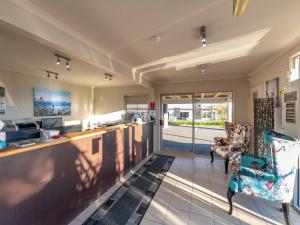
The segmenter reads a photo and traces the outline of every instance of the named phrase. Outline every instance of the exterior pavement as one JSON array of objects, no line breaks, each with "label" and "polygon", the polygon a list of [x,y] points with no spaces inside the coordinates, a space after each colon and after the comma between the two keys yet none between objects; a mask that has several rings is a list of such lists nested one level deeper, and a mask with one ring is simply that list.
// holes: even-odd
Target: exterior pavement
[{"label": "exterior pavement", "polygon": [[[193,130],[191,126],[170,126],[167,128],[163,128],[162,144],[161,149],[163,150],[172,151],[189,152],[193,152],[192,135]],[[214,127],[195,127],[195,146],[194,148],[195,154],[205,155],[209,155],[211,145],[213,144],[213,137],[226,137],[225,130],[226,129],[222,129]]]}]

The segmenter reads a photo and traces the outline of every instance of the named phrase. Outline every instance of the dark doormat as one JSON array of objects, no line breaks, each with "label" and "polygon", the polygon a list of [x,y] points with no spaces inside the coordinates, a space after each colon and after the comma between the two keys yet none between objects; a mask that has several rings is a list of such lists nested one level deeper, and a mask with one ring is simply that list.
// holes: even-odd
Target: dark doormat
[{"label": "dark doormat", "polygon": [[103,203],[83,225],[138,225],[141,221],[149,206],[151,201],[170,167],[176,157],[170,156],[158,155],[154,155],[134,174],[114,193]]}]

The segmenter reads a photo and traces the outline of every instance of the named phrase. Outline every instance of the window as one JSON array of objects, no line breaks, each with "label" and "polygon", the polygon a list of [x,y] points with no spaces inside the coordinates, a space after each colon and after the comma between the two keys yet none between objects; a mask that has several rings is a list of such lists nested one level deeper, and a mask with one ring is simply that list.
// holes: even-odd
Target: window
[{"label": "window", "polygon": [[290,67],[290,81],[296,80],[300,78],[300,57],[298,54],[297,56],[293,56],[292,59],[292,65]]},{"label": "window", "polygon": [[135,114],[137,113],[141,115],[148,113],[148,100],[147,102],[148,97],[146,96],[125,96],[125,114],[126,120],[130,120],[131,121],[134,115]]},{"label": "window", "polygon": [[180,118],[179,119],[185,120],[189,118],[189,112],[180,112]]}]

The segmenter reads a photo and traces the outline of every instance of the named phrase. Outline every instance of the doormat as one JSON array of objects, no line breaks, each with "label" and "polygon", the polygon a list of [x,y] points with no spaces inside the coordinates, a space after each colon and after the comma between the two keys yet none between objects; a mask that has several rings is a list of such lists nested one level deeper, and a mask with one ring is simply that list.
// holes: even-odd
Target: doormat
[{"label": "doormat", "polygon": [[174,156],[154,155],[136,172],[114,193],[100,206],[84,224],[85,225],[139,225],[149,206],[151,201],[163,180],[167,172],[171,166],[175,158]]}]

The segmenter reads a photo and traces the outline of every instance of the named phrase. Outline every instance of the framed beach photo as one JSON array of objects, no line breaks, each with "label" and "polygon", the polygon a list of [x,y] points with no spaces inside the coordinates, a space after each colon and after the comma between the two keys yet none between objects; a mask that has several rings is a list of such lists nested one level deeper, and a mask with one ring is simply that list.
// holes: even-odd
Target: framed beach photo
[{"label": "framed beach photo", "polygon": [[273,98],[274,103],[274,107],[280,107],[279,90],[279,79],[277,76],[277,78],[267,81],[266,82],[266,97],[269,98]]},{"label": "framed beach photo", "polygon": [[71,115],[71,93],[68,91],[56,90],[52,90],[41,88],[33,88],[34,115],[35,117],[52,116],[67,116]]}]

